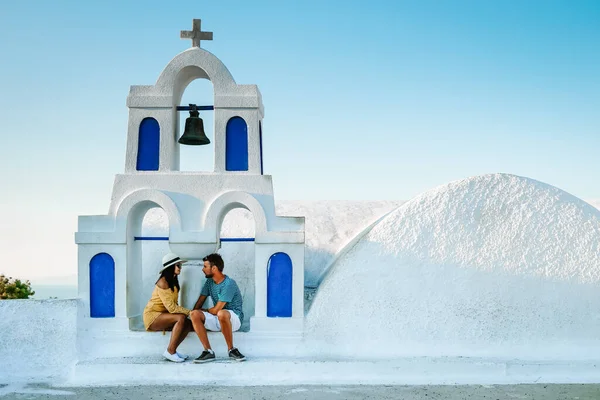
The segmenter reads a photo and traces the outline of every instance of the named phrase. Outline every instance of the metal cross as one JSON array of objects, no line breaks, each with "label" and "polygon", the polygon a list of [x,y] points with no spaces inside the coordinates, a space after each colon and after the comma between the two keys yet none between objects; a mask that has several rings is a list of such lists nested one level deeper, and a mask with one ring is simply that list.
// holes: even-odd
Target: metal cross
[{"label": "metal cross", "polygon": [[180,38],[185,39],[192,39],[192,47],[200,47],[200,40],[213,40],[213,32],[201,32],[201,19],[193,19],[193,27],[192,31],[181,31]]}]

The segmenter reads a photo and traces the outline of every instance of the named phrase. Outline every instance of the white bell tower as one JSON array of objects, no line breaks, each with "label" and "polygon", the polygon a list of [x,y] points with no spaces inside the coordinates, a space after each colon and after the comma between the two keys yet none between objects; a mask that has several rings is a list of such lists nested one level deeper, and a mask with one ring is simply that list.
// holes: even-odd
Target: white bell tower
[{"label": "white bell tower", "polygon": [[[146,301],[141,289],[141,272],[150,265],[160,266],[155,260],[143,260],[141,254],[141,219],[150,208],[161,207],[169,220],[168,244],[171,250],[184,258],[198,260],[219,249],[221,225],[225,215],[234,208],[245,208],[253,214],[255,225],[254,298],[243,299],[254,302],[254,315],[250,319],[250,332],[283,333],[300,336],[303,328],[304,314],[304,217],[280,217],[275,214],[272,178],[262,172],[262,121],[264,114],[261,96],[257,85],[238,85],[222,61],[199,46],[201,40],[212,40],[212,32],[201,32],[199,20],[194,20],[193,31],[181,31],[181,37],[192,39],[193,47],[177,55],[167,64],[154,85],[131,86],[127,101],[129,111],[125,171],[115,177],[109,212],[103,216],[80,216],[76,241],[78,245],[79,293],[82,303],[79,320],[84,328],[126,330],[137,325]],[[215,163],[213,172],[179,172],[180,134],[178,130],[179,113],[185,105],[179,105],[184,91],[194,79],[208,79],[214,86],[214,105],[201,105],[214,110],[214,136],[208,146],[214,146]],[[194,299],[200,294],[200,275],[197,280],[183,282]]]}]

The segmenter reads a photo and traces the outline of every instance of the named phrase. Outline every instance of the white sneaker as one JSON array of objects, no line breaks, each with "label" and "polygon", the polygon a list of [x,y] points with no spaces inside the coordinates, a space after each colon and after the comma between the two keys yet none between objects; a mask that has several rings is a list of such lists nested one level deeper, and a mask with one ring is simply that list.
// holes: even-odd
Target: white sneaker
[{"label": "white sneaker", "polygon": [[171,354],[167,351],[169,350],[165,350],[164,354],[163,352],[163,357],[170,361],[178,363],[183,362],[184,362],[184,359],[180,357],[177,353],[173,354]]},{"label": "white sneaker", "polygon": [[190,357],[188,355],[177,352],[176,351],[177,356],[178,356],[183,359],[186,360]]}]

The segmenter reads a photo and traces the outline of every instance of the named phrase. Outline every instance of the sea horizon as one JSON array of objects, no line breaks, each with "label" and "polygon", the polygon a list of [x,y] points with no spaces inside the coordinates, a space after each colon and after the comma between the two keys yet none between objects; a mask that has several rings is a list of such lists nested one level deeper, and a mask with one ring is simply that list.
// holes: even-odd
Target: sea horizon
[{"label": "sea horizon", "polygon": [[29,298],[36,300],[55,299],[70,299],[77,298],[78,294],[77,288],[77,284],[46,284],[42,283],[34,284],[32,283],[31,287],[35,294]]}]

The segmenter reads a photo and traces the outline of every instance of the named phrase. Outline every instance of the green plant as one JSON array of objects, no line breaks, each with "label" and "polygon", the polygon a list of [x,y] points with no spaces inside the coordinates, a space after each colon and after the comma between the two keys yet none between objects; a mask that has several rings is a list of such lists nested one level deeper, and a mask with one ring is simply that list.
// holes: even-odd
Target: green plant
[{"label": "green plant", "polygon": [[0,273],[0,299],[27,299],[36,293],[32,290],[31,285],[29,281],[23,281],[9,277],[8,278],[4,275]]}]

